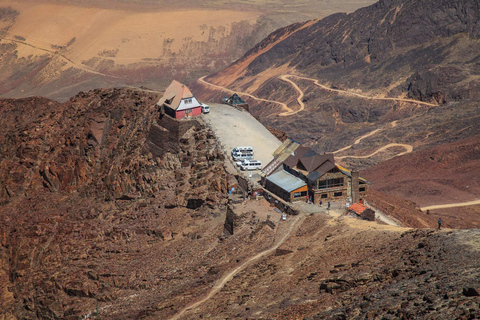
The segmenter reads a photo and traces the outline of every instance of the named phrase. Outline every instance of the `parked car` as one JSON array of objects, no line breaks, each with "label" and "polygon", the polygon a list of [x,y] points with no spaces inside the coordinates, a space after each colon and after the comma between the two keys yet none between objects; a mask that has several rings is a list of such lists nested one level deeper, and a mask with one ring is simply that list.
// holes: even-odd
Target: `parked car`
[{"label": "parked car", "polygon": [[251,160],[247,162],[246,162],[240,166],[241,170],[245,171],[250,170],[260,170],[262,166],[261,162],[257,160]]},{"label": "parked car", "polygon": [[235,147],[232,151],[232,155],[233,153],[244,152],[249,152],[253,153],[253,147],[249,146],[241,146],[239,147]]},{"label": "parked car", "polygon": [[253,152],[236,152],[238,153],[233,153],[232,156],[233,160],[236,161],[250,160],[253,159],[254,155]]},{"label": "parked car", "polygon": [[209,105],[202,103],[200,103],[201,107],[201,110],[203,114],[208,114],[210,112],[210,108]]}]

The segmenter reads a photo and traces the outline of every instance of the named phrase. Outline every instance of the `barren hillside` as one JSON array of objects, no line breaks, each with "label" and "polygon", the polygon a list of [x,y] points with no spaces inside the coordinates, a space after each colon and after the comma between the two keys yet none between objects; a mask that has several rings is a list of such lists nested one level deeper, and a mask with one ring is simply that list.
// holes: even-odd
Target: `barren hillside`
[{"label": "barren hillside", "polygon": [[41,95],[64,101],[79,91],[102,87],[134,86],[162,90],[173,78],[192,80],[221,69],[239,57],[273,30],[291,23],[329,14],[338,10],[351,11],[372,1],[342,1],[332,6],[327,2],[301,1],[294,6],[278,1],[270,2],[254,1],[235,4],[219,1],[178,1],[57,1],[5,0],[0,5],[0,52],[4,58],[0,63],[0,95],[7,97],[24,97],[34,95]]},{"label": "barren hillside", "polygon": [[478,67],[480,6],[476,2],[461,0],[448,0],[437,2],[427,0],[389,1],[383,0],[349,14],[335,14],[322,19],[293,24],[272,33],[243,57],[223,70],[199,80],[193,89],[204,99],[218,100],[237,91],[250,105],[250,111],[266,125],[287,135],[320,152],[334,152],[337,160],[348,166],[363,169],[400,155],[480,134],[478,123],[480,108]]}]

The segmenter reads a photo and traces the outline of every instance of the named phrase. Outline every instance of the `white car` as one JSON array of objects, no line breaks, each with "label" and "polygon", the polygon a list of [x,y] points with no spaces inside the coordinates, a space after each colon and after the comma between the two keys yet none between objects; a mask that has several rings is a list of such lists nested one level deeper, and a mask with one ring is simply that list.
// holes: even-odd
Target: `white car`
[{"label": "white car", "polygon": [[241,170],[245,171],[248,170],[261,170],[262,165],[260,161],[256,160],[248,160],[248,163],[246,159],[245,162],[240,166]]},{"label": "white car", "polygon": [[200,103],[201,107],[201,110],[203,114],[206,114],[210,112],[210,108],[209,105],[202,103]]}]

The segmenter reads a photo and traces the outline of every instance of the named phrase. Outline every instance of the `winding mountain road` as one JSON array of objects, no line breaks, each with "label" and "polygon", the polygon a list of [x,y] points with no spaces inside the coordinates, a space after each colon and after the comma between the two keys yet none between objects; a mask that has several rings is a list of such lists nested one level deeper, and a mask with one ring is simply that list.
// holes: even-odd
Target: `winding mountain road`
[{"label": "winding mountain road", "polygon": [[[338,89],[333,89],[319,83],[317,79],[310,78],[291,74],[285,74],[278,77],[283,81],[287,82],[292,85],[299,94],[297,101],[300,107],[299,109],[295,110],[288,107],[285,103],[277,101],[260,98],[245,92],[234,91],[225,87],[208,82],[205,80],[205,76],[200,78],[198,81],[203,84],[214,88],[232,93],[236,93],[248,96],[258,101],[273,103],[277,104],[288,111],[280,113],[279,116],[288,116],[293,115],[305,109],[305,105],[303,102],[304,93],[295,82],[288,78],[295,77],[306,80],[314,81],[314,84],[324,89],[335,92],[353,95],[364,99],[379,100],[400,101],[421,104],[421,105],[436,106],[433,104],[410,99],[394,98],[385,98],[371,97],[349,91]],[[374,152],[368,155],[360,156],[336,156],[337,159],[351,158],[362,159],[370,158],[382,151],[392,147],[401,147],[405,148],[405,152],[400,153],[396,156],[404,155],[413,151],[413,146],[406,144],[394,143],[390,143],[378,149]],[[335,154],[349,149],[354,145],[359,144],[364,139],[384,130],[384,128],[379,128],[357,138],[352,145],[344,147],[333,152]],[[395,127],[397,124],[397,120],[390,123],[391,127]]]},{"label": "winding mountain road", "polygon": [[413,147],[411,145],[394,143],[390,143],[378,149],[374,152],[368,155],[360,156],[346,155],[348,156],[337,156],[334,158],[339,159],[349,158],[364,159],[369,158],[373,156],[382,151],[392,147],[401,147],[405,148],[406,151],[398,154],[395,156],[400,156],[409,153],[413,151]]},{"label": "winding mountain road", "polygon": [[251,257],[245,261],[239,266],[232,270],[226,274],[216,282],[208,294],[204,298],[189,305],[188,305],[172,317],[171,316],[170,320],[178,320],[183,315],[187,312],[195,309],[205,302],[207,301],[217,294],[225,285],[227,283],[232,280],[234,276],[243,270],[252,263],[260,259],[276,250],[278,248],[286,241],[296,227],[299,226],[306,216],[304,215],[299,215],[292,221],[290,226],[288,230],[280,240],[276,244],[269,248]]},{"label": "winding mountain road", "polygon": [[257,97],[251,94],[245,92],[235,91],[222,86],[217,85],[206,81],[205,78],[207,76],[204,76],[200,78],[199,77],[198,81],[203,84],[231,93],[235,93],[245,95],[249,97],[258,101],[266,102],[270,103],[274,103],[279,105],[283,108],[287,110],[287,112],[295,112],[284,103],[278,101],[265,99]]},{"label": "winding mountain road", "polygon": [[280,76],[280,79],[289,83],[296,89],[299,94],[298,98],[297,96],[297,101],[301,108],[295,111],[285,112],[278,115],[282,116],[287,116],[295,114],[305,109],[305,105],[303,102],[304,92],[299,88],[297,84],[289,79],[288,78],[289,75],[284,75]]},{"label": "winding mountain road", "polygon": [[349,91],[340,89],[334,89],[319,83],[318,79],[310,78],[302,76],[294,75],[289,74],[291,75],[285,75],[283,76],[291,77],[295,77],[306,80],[313,81],[315,85],[321,88],[332,92],[336,92],[341,94],[352,95],[360,98],[372,100],[395,101],[399,101],[420,104],[420,105],[433,106],[438,106],[435,104],[429,103],[421,101],[410,99],[396,98],[374,97],[369,96]]},{"label": "winding mountain road", "polygon": [[[413,151],[413,146],[406,144],[394,143],[390,143],[378,149],[374,152],[368,155],[360,156],[349,155],[345,156],[335,156],[336,159],[353,158],[360,159],[364,159],[369,158],[373,156],[382,151],[392,147],[401,147],[405,148],[405,152],[400,153],[395,156],[400,156],[409,153]],[[351,148],[355,145],[360,143],[364,139],[384,130],[386,128],[378,128],[359,137],[355,140],[353,144],[346,146],[331,153],[335,154],[347,150]],[[397,120],[390,122],[390,125],[392,128],[397,126]]]}]

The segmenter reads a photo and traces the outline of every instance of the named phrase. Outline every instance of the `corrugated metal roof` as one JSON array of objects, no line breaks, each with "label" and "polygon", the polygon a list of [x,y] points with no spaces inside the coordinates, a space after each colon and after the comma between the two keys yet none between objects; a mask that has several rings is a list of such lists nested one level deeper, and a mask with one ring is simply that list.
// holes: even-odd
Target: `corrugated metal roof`
[{"label": "corrugated metal roof", "polygon": [[267,177],[267,180],[271,182],[288,192],[291,192],[306,185],[305,181],[301,179],[296,177],[285,171],[281,171]]},{"label": "corrugated metal roof", "polygon": [[364,211],[368,209],[368,207],[362,204],[358,203],[353,203],[349,208],[349,210],[354,212],[358,215],[361,215]]}]

